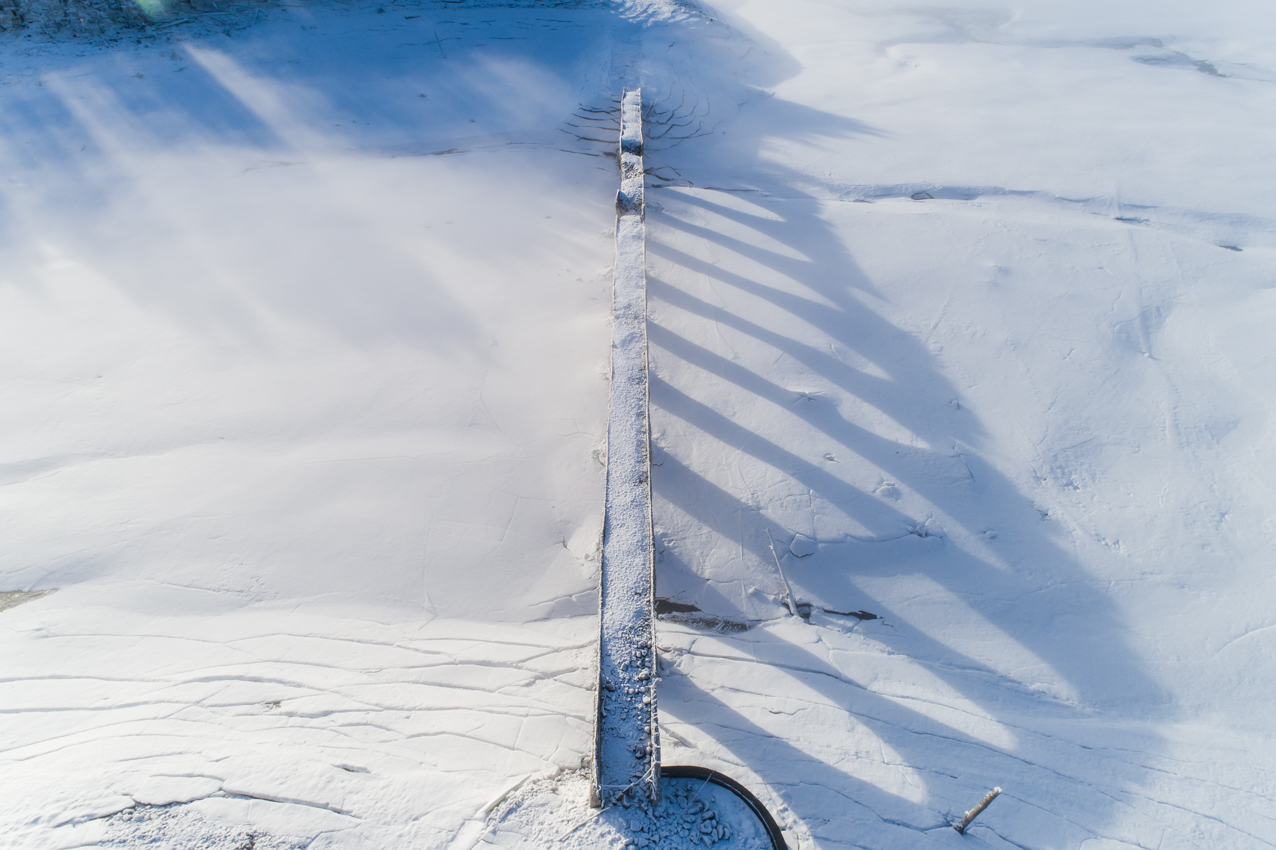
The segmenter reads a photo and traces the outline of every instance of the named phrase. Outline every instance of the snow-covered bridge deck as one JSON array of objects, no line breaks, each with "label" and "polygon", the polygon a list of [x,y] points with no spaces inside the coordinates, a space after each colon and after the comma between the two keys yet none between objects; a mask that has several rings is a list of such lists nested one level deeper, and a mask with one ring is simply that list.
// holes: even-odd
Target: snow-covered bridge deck
[{"label": "snow-covered bridge deck", "polygon": [[607,480],[600,583],[599,675],[594,760],[594,803],[605,804],[627,794],[639,799],[659,796],[659,744],[656,707],[656,669],[648,395],[645,229],[644,220],[641,91],[630,90],[622,96],[619,158],[622,185],[617,195],[616,256],[613,296],[613,333],[607,451]]}]

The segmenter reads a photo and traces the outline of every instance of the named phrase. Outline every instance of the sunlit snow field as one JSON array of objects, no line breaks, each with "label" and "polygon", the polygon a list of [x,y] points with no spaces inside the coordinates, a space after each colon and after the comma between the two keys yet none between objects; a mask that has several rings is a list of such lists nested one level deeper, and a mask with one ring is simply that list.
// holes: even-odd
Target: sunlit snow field
[{"label": "sunlit snow field", "polygon": [[[16,847],[472,848],[516,841],[486,820],[519,784],[579,769],[590,751],[597,558],[601,524],[616,166],[612,109],[622,85],[642,85],[647,111],[649,336],[664,761],[719,768],[765,799],[796,848],[1250,848],[1276,845],[1276,578],[1271,568],[1276,294],[1276,19],[1264,3],[905,3],[735,0],[711,4],[435,2],[268,5],[114,44],[0,35],[0,592],[55,590],[0,609],[0,844]],[[994,785],[1005,791],[962,837],[947,827]]]}]

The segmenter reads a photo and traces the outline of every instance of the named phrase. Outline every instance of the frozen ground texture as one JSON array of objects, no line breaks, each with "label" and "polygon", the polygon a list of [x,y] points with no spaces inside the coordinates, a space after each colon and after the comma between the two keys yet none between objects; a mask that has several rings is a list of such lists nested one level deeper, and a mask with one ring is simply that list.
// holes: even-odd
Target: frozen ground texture
[{"label": "frozen ground texture", "polygon": [[448,5],[376,13],[376,8],[279,9],[241,31],[106,50],[22,39],[0,51],[3,220],[0,242],[3,557],[0,590],[62,589],[0,612],[0,723],[5,847],[87,846],[120,833],[98,817],[133,805],[187,802],[217,828],[304,839],[314,847],[446,847],[514,778],[581,764],[590,738],[614,224],[615,166],[600,144],[578,140],[581,105],[609,108],[613,15],[603,9],[496,11]]},{"label": "frozen ground texture", "polygon": [[659,848],[663,850],[690,850],[713,847],[741,850],[771,850],[772,843],[765,827],[746,803],[732,792],[699,779],[663,779],[661,800],[653,805],[645,800],[597,809],[588,808],[588,781],[582,773],[567,773],[527,784],[510,794],[493,813],[492,824],[482,837],[482,845],[511,848],[562,848],[566,850],[589,850],[600,847]]},{"label": "frozen ground texture", "polygon": [[[761,0],[690,9],[573,4],[519,8],[462,3],[277,9],[244,29],[107,51],[8,42],[0,57],[0,290],[4,548],[0,591],[62,590],[0,611],[3,834],[17,848],[94,846],[120,835],[114,811],[175,802],[214,842],[239,831],[321,848],[471,847],[519,780],[578,768],[588,752],[615,186],[614,133],[599,116],[630,71],[647,99],[649,325],[657,591],[674,613],[657,631],[664,760],[721,768],[770,804],[795,847],[1255,848],[1276,844],[1273,524],[1276,246],[1271,194],[1276,115],[1276,24],[1264,3],[837,3]],[[996,784],[1005,790],[962,838],[946,826]],[[810,622],[788,615],[768,535]]]}]

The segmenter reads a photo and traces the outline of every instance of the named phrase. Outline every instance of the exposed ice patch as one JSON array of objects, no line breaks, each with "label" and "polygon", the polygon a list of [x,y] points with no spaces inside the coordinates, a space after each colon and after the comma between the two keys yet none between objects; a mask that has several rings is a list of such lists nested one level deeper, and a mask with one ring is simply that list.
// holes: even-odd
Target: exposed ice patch
[{"label": "exposed ice patch", "polygon": [[50,590],[24,591],[0,591],[0,612],[15,607],[24,603],[38,599],[55,591],[56,589]]}]

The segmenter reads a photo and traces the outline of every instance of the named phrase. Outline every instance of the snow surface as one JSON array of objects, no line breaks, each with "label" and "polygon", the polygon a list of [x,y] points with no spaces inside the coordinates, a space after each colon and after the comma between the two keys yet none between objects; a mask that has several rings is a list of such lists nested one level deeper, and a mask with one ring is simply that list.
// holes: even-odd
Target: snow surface
[{"label": "snow surface", "polygon": [[[1273,541],[1276,229],[1270,203],[1276,118],[1276,21],[1260,2],[903,3],[730,0],[689,10],[658,5],[419,3],[276,8],[226,35],[199,31],[111,49],[7,38],[0,54],[0,330],[4,545],[0,592],[61,589],[0,611],[0,781],[5,841],[18,848],[103,846],[141,806],[164,806],[207,846],[242,833],[322,848],[473,847],[517,784],[580,768],[590,751],[615,183],[613,104],[621,67],[635,69],[646,99],[647,239],[657,593],[677,615],[658,625],[663,760],[715,767],[748,785],[777,815],[794,847],[1252,848],[1276,845]],[[995,785],[1004,791],[962,837],[947,826]],[[798,604],[791,616],[768,534]]]},{"label": "snow surface", "polygon": [[771,850],[773,845],[764,825],[746,803],[732,792],[699,779],[671,778],[662,779],[662,799],[653,805],[645,800],[593,809],[588,807],[588,781],[581,773],[569,773],[527,784],[515,791],[495,809],[491,825],[481,840],[487,846],[518,848],[554,847],[569,850],[603,847],[660,848],[670,850],[692,850],[704,847],[735,848],[742,850]]}]

